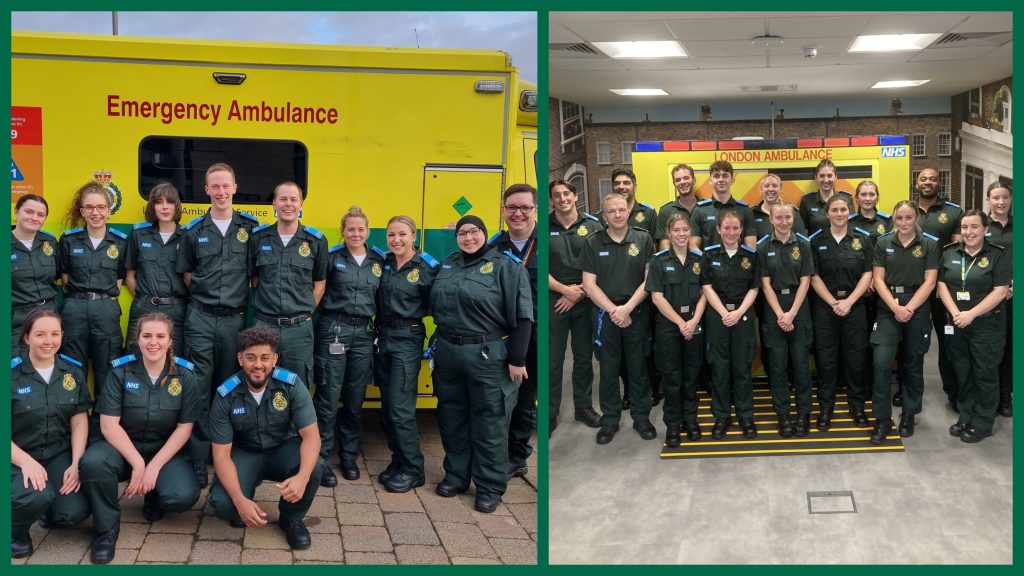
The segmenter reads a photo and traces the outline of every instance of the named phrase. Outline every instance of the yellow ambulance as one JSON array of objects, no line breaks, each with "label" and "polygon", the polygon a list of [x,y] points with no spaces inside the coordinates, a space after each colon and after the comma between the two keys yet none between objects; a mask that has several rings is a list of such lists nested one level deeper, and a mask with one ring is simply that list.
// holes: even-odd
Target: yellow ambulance
[{"label": "yellow ambulance", "polygon": [[[142,219],[148,191],[159,181],[174,183],[185,204],[184,224],[210,207],[204,188],[205,168],[218,161],[233,165],[239,184],[234,206],[264,223],[273,222],[272,193],[277,182],[295,180],[307,193],[302,221],[324,232],[330,244],[340,242],[339,219],[350,205],[360,205],[370,218],[370,243],[385,249],[385,224],[394,214],[412,215],[422,230],[421,247],[440,260],[456,248],[452,227],[464,213],[479,215],[493,231],[500,226],[500,196],[505,186],[521,180],[536,184],[536,88],[520,78],[507,53],[496,51],[354,47],[14,32],[11,39],[12,203],[27,192],[45,196],[52,211],[45,228],[57,235],[74,190],[92,178],[105,184],[113,198],[111,225],[125,232]],[[434,406],[428,370],[422,371],[420,406]]]}]

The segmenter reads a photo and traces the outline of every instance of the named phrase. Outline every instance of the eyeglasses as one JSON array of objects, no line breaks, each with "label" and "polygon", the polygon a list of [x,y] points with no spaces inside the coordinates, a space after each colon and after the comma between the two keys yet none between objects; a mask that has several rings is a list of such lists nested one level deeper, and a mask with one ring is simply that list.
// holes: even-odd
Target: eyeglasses
[{"label": "eyeglasses", "polygon": [[507,206],[504,206],[505,211],[513,215],[520,211],[524,215],[528,215],[534,210],[535,206],[520,206],[511,205]]},{"label": "eyeglasses", "polygon": [[483,235],[483,231],[479,228],[475,227],[473,228],[464,230],[457,232],[457,237],[461,239],[476,235]]},{"label": "eyeglasses", "polygon": [[85,213],[104,212],[108,209],[108,205],[85,205],[81,207],[81,211]]}]

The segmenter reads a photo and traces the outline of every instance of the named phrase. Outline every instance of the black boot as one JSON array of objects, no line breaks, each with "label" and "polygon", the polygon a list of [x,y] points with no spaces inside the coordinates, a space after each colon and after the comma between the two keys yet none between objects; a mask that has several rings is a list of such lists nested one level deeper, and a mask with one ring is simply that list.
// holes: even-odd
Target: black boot
[{"label": "black boot", "polygon": [[883,420],[876,420],[873,433],[871,434],[870,439],[871,444],[878,445],[884,444],[893,427],[893,422],[890,418]]},{"label": "black boot", "polygon": [[687,437],[689,441],[699,441],[702,436],[702,432],[700,427],[696,419],[691,419],[685,423]]},{"label": "black boot", "polygon": [[899,436],[904,438],[914,436],[915,420],[913,415],[902,415],[901,418],[898,430]]},{"label": "black boot", "polygon": [[119,527],[116,527],[111,530],[106,532],[96,534],[92,543],[90,558],[93,564],[108,564],[114,558],[119,532]]},{"label": "black boot", "polygon": [[665,436],[666,445],[671,448],[675,448],[680,446],[681,425],[673,423],[667,425],[666,438]]},{"label": "black boot", "polygon": [[869,424],[868,419],[863,408],[864,407],[851,405],[850,410],[850,415],[856,427],[861,428],[866,428]]},{"label": "black boot", "polygon": [[1012,401],[1012,395],[1010,394],[1000,395],[1000,398],[997,410],[997,414],[1000,416],[1009,418],[1013,416]]},{"label": "black boot", "polygon": [[828,407],[830,408],[822,408],[816,421],[816,425],[819,430],[826,431],[831,427],[832,419],[834,408]]},{"label": "black boot", "polygon": [[33,544],[30,536],[27,535],[22,538],[11,537],[11,558],[14,559],[29,557],[33,551]]},{"label": "black boot", "polygon": [[793,436],[794,432],[793,426],[788,417],[788,415],[778,415],[778,433],[783,438],[790,438]]},{"label": "black boot", "polygon": [[795,436],[802,438],[808,436],[810,429],[810,414],[802,414],[797,416],[793,431]]},{"label": "black boot", "polygon": [[728,417],[724,419],[716,419],[713,427],[712,434],[712,439],[722,439],[725,435],[728,429],[731,424],[731,419],[732,418]]}]

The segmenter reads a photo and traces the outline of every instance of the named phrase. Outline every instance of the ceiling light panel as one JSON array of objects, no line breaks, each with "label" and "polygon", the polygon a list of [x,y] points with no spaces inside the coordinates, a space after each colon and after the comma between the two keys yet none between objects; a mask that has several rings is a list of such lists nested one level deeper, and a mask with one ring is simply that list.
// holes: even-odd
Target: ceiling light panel
[{"label": "ceiling light panel", "polygon": [[896,88],[914,87],[920,86],[930,81],[931,80],[897,80],[893,81],[881,81],[874,84],[871,88],[873,89]]},{"label": "ceiling light panel", "polygon": [[612,58],[621,59],[667,58],[687,57],[686,53],[677,41],[638,41],[636,42],[591,42],[592,45]]},{"label": "ceiling light panel", "polygon": [[914,51],[923,49],[941,36],[938,32],[934,34],[902,34],[880,35],[865,35],[857,37],[848,52],[882,52],[905,51]]},{"label": "ceiling light panel", "polygon": [[624,96],[652,96],[669,95],[666,91],[656,88],[632,88],[630,89],[610,89],[610,91],[616,94]]}]

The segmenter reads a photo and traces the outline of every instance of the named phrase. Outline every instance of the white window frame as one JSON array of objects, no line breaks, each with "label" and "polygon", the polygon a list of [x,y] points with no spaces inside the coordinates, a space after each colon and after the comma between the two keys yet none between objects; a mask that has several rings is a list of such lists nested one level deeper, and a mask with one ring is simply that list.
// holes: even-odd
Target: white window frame
[{"label": "white window frame", "polygon": [[937,136],[937,154],[941,157],[947,157],[951,156],[952,148],[952,134],[949,132],[940,132]]},{"label": "white window frame", "polygon": [[[564,100],[559,100],[560,129],[561,135],[561,143],[564,151],[564,146],[569,143],[583,138],[584,133],[582,119],[583,111],[583,107],[575,103]],[[574,126],[567,139],[567,129],[570,125]],[[575,134],[572,134],[573,131],[579,131]]]},{"label": "white window frame", "polygon": [[634,141],[626,141],[621,144],[622,154],[622,164],[632,164],[632,157],[633,147],[635,143]]},{"label": "white window frame", "polygon": [[599,195],[601,199],[613,191],[612,180],[610,179],[599,179]]},{"label": "white window frame", "polygon": [[968,91],[968,102],[969,118],[981,118],[982,108],[982,91],[981,87],[976,88]]},{"label": "white window frame", "polygon": [[[595,143],[596,149],[596,163],[599,165],[611,165],[610,143],[606,141],[600,142],[601,141]],[[601,152],[603,147],[603,153]]]},{"label": "white window frame", "polygon": [[947,199],[951,199],[952,186],[951,185],[951,170],[938,170],[939,175],[940,189]]},{"label": "white window frame", "polygon": [[[912,157],[927,157],[927,136],[923,133],[911,134],[911,153]],[[915,151],[918,145],[918,138],[920,138],[920,152]]]}]

